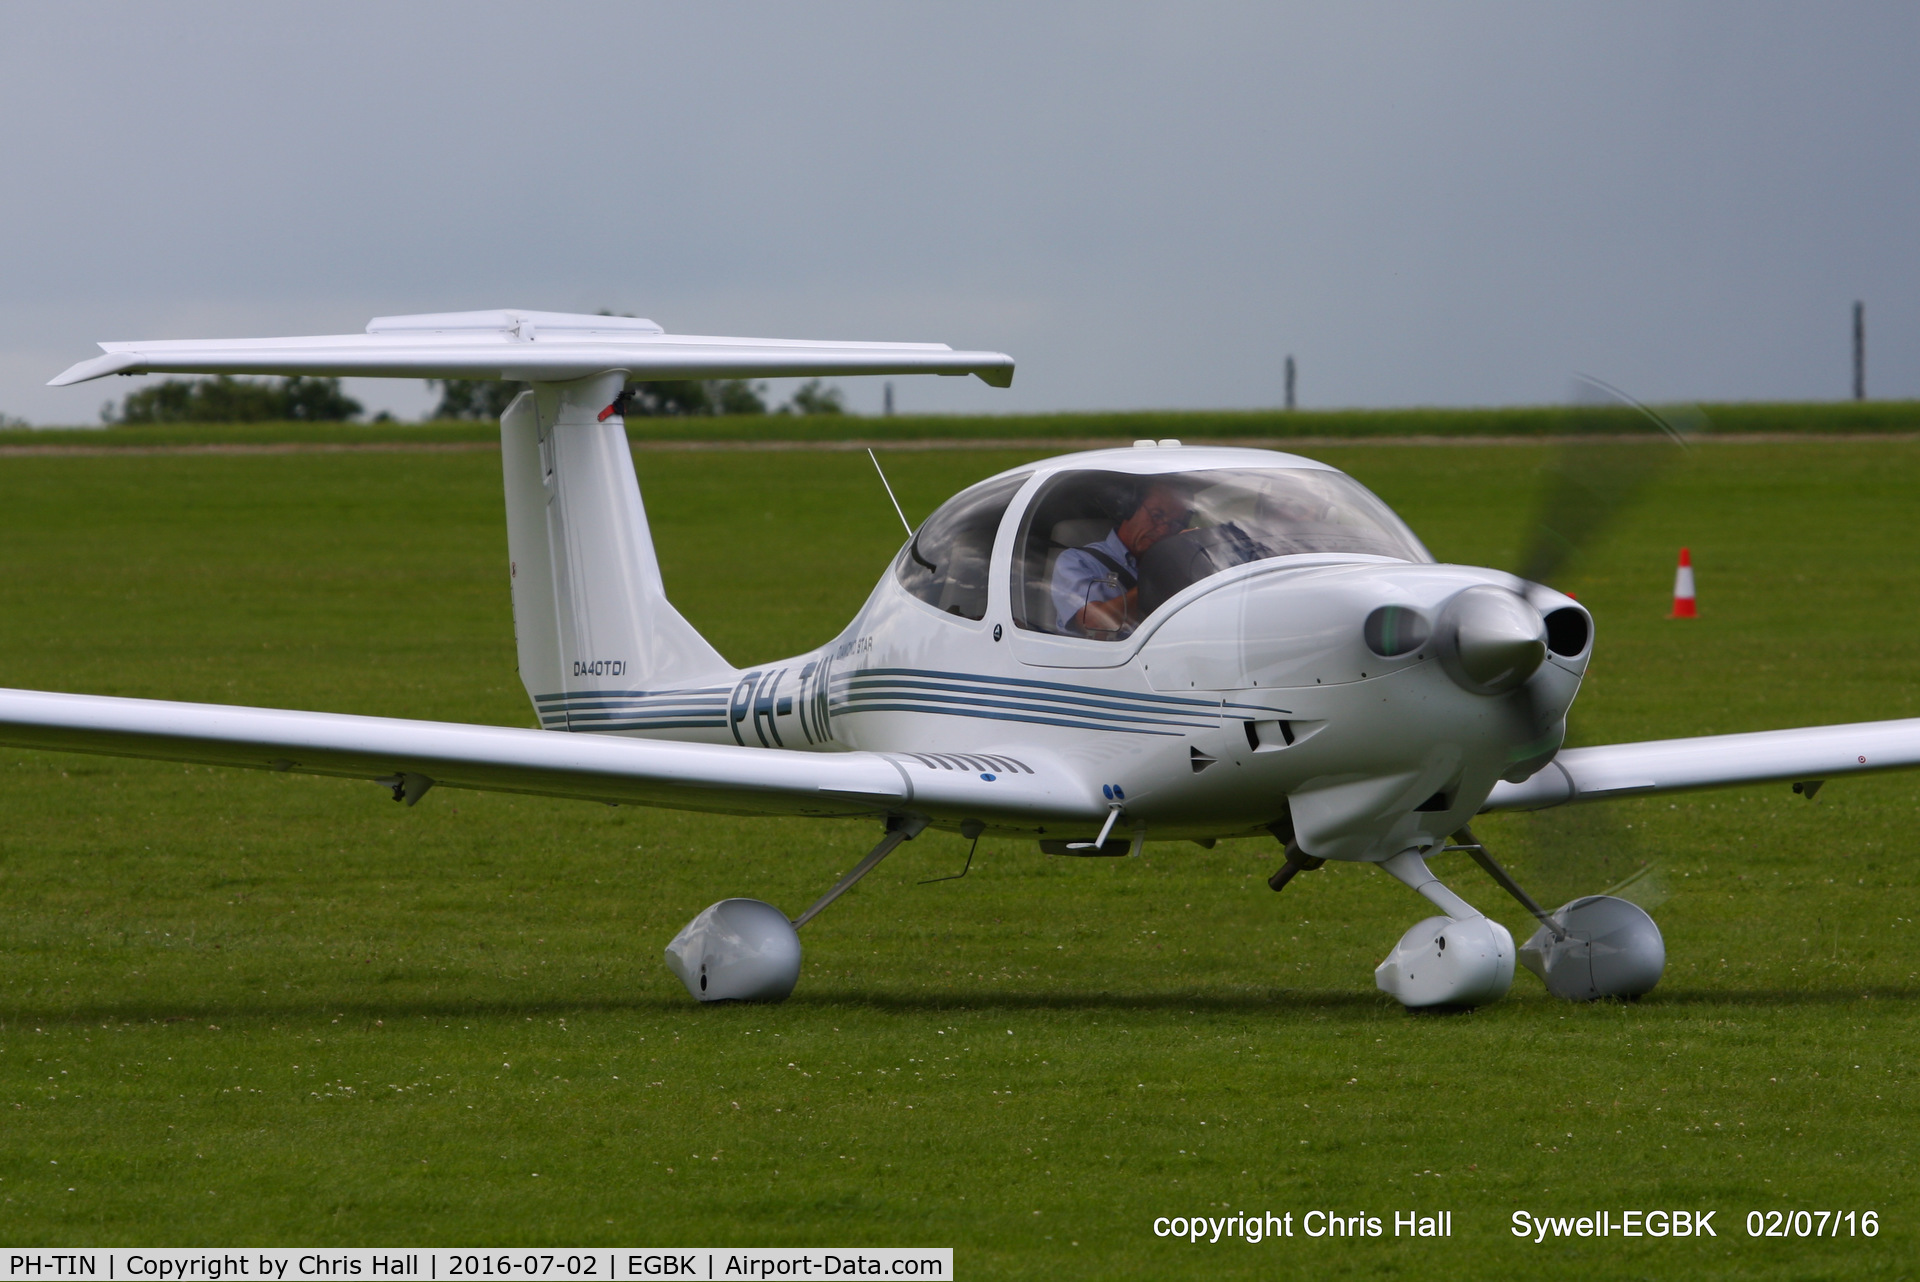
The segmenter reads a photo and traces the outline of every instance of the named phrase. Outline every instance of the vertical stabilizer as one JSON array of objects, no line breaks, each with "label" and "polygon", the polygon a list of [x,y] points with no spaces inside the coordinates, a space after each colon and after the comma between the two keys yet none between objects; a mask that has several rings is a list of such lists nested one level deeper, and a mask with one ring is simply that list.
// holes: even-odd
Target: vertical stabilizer
[{"label": "vertical stabilizer", "polygon": [[541,384],[517,398],[500,418],[514,613],[520,675],[545,728],[583,730],[605,728],[607,718],[593,716],[597,694],[725,683],[735,671],[667,601],[621,417],[597,418],[622,390],[625,374],[616,372],[568,383]]}]

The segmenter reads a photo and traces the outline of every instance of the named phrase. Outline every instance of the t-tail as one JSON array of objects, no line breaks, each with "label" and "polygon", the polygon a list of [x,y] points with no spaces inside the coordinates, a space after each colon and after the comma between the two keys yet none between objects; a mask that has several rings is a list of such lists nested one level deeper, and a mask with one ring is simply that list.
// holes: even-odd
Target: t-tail
[{"label": "t-tail", "polygon": [[[608,413],[629,381],[912,374],[973,375],[996,387],[1010,386],[1015,363],[1003,353],[955,350],[943,344],[784,340],[668,334],[648,319],[511,310],[376,317],[361,334],[262,339],[170,340],[100,343],[104,355],[74,365],[50,382],[59,387],[115,374],[175,373],[511,380],[532,384],[501,417],[514,612],[520,674],[545,728],[674,734],[704,725],[725,726],[725,698],[737,673],[666,600],[620,413]],[[665,690],[681,698],[647,698]]]}]

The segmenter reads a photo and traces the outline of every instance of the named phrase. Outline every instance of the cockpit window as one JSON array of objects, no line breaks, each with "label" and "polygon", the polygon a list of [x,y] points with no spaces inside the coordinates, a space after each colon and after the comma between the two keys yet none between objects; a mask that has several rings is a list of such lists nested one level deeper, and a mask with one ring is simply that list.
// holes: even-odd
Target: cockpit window
[{"label": "cockpit window", "polygon": [[1217,469],[1155,476],[1090,471],[1064,473],[1051,480],[1028,507],[1013,564],[1015,623],[1024,629],[1105,640],[1123,640],[1168,599],[1194,582],[1246,562],[1299,553],[1357,553],[1424,563],[1433,560],[1411,531],[1377,498],[1346,475],[1323,469]]},{"label": "cockpit window", "polygon": [[948,613],[976,621],[984,617],[987,608],[989,563],[995,535],[1011,499],[1031,474],[1023,473],[984,482],[950,499],[920,526],[897,558],[895,572],[902,586],[912,595]]}]

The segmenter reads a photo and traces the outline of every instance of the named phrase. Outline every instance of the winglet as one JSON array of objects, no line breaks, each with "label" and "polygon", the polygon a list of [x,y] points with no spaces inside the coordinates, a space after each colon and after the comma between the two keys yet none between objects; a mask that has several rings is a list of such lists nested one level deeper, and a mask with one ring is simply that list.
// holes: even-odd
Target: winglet
[{"label": "winglet", "polygon": [[47,385],[57,387],[71,385],[123,372],[129,372],[144,364],[147,358],[138,352],[111,352],[104,355],[75,364],[50,381]]}]

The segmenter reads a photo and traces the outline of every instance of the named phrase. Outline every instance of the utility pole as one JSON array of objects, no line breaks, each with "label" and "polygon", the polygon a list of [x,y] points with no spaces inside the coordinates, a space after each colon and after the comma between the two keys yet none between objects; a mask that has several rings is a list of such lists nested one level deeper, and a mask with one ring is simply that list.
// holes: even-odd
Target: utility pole
[{"label": "utility pole", "polygon": [[1865,347],[1864,302],[1856,301],[1853,306],[1853,397],[1857,402],[1866,399],[1865,384]]},{"label": "utility pole", "polygon": [[1294,357],[1290,354],[1285,358],[1284,373],[1284,401],[1286,410],[1293,411],[1296,407],[1296,366]]}]

